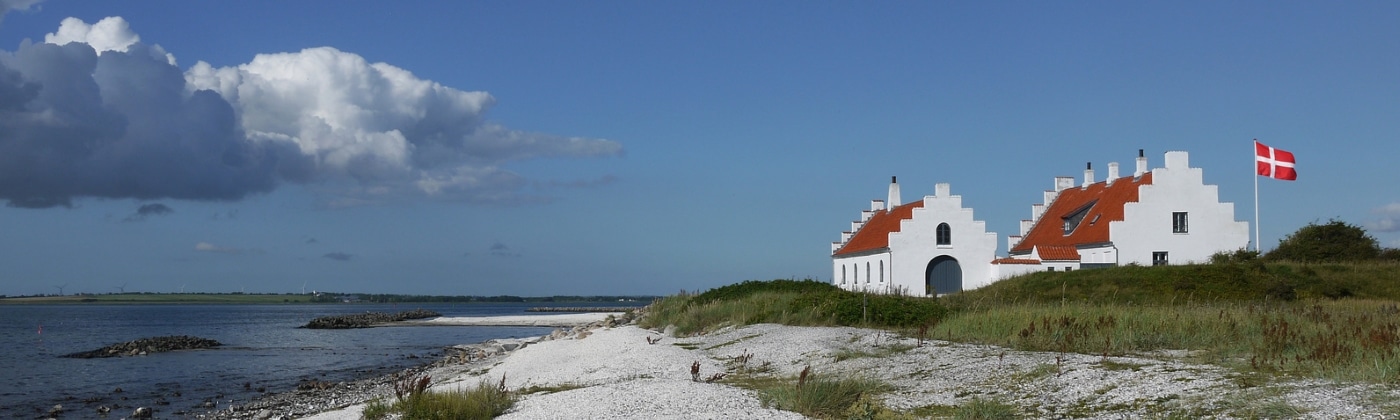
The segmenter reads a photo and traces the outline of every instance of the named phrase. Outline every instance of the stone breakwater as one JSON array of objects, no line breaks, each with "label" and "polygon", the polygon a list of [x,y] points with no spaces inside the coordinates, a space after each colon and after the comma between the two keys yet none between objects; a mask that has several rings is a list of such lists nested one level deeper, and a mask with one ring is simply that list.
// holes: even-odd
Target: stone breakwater
[{"label": "stone breakwater", "polygon": [[200,349],[216,347],[222,345],[218,341],[190,336],[164,336],[158,337],[144,338],[127,342],[110,345],[99,349],[83,352],[74,353],[62,356],[68,358],[98,358],[145,355],[155,353],[191,349]]},{"label": "stone breakwater", "polygon": [[393,314],[378,312],[368,312],[360,314],[354,314],[322,317],[316,318],[307,323],[303,328],[316,329],[337,329],[366,328],[390,322],[440,317],[441,314],[430,310],[417,309],[409,311],[405,311]]}]

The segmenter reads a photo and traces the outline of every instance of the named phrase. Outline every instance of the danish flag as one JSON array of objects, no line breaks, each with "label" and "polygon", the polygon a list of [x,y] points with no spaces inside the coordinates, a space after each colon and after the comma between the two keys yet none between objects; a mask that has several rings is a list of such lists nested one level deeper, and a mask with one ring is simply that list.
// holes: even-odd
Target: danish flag
[{"label": "danish flag", "polygon": [[1259,142],[1255,140],[1257,174],[1261,176],[1266,176],[1282,180],[1296,180],[1297,176],[1295,169],[1295,158],[1293,153],[1284,150],[1271,147]]}]

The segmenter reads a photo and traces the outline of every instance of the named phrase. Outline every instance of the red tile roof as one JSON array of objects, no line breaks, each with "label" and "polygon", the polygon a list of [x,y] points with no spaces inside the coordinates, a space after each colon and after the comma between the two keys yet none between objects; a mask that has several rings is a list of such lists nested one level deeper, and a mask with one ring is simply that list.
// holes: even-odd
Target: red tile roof
[{"label": "red tile roof", "polygon": [[1035,248],[1041,260],[1054,261],[1075,261],[1080,260],[1080,255],[1075,246],[1069,245],[1042,245]]},{"label": "red tile roof", "polygon": [[832,256],[839,256],[886,248],[888,247],[889,233],[898,232],[900,228],[900,221],[912,218],[912,210],[923,206],[923,200],[919,200],[896,207],[892,210],[877,211],[854,235],[843,247],[834,252]]},{"label": "red tile roof", "polygon": [[[1110,186],[1106,181],[1092,184],[1087,188],[1075,187],[1061,191],[1050,206],[1026,235],[1010,252],[1014,254],[1023,254],[1038,246],[1042,258],[1047,259],[1047,247],[1055,246],[1070,246],[1109,242],[1109,222],[1123,220],[1124,204],[1138,201],[1139,186],[1151,184],[1153,175],[1149,172],[1136,179],[1131,176],[1119,178]],[[1076,228],[1068,236],[1063,233],[1064,219],[1088,205],[1092,205]],[[1074,259],[1078,260],[1076,251]]]},{"label": "red tile roof", "polygon": [[990,263],[995,264],[1008,264],[1031,265],[1037,265],[1041,263],[1041,260],[1031,259],[1001,258],[998,258],[1000,259],[995,259]]}]

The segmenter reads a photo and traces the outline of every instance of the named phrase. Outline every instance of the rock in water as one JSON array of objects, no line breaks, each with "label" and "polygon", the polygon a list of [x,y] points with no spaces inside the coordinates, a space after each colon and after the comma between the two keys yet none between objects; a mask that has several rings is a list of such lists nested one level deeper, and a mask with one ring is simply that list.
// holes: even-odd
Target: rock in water
[{"label": "rock in water", "polygon": [[314,319],[302,328],[315,329],[336,329],[365,328],[384,323],[399,321],[437,317],[442,314],[429,310],[417,309],[410,311],[406,311],[395,314],[376,312],[368,312],[361,314],[319,317]]},{"label": "rock in water", "polygon": [[151,418],[153,414],[152,409],[145,407],[139,407],[135,409],[131,417],[134,418]]},{"label": "rock in water", "polygon": [[199,349],[216,347],[222,345],[217,341],[203,338],[188,336],[164,336],[160,337],[145,338],[112,345],[91,351],[74,353],[62,356],[69,358],[95,358],[143,355],[151,353],[190,349]]}]

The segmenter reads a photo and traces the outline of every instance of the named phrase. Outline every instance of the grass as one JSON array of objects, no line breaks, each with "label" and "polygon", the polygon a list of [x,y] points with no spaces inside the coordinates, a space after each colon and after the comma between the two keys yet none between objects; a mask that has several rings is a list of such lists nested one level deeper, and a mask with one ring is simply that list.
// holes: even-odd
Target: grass
[{"label": "grass", "polygon": [[957,407],[953,412],[952,418],[959,420],[991,420],[1016,419],[1020,417],[1016,407],[1001,401],[992,399],[974,398],[968,402]]},{"label": "grass", "polygon": [[845,360],[861,358],[883,358],[891,355],[905,352],[915,348],[916,346],[908,344],[892,343],[885,345],[875,346],[872,351],[867,351],[847,348],[837,351],[833,356],[834,360],[838,362]]},{"label": "grass", "polygon": [[799,413],[811,417],[824,419],[849,418],[850,414],[872,418],[876,417],[882,413],[887,417],[895,414],[871,397],[891,389],[889,385],[873,380],[859,377],[829,378],[824,375],[811,374],[810,367],[796,378],[769,378],[765,380],[741,382],[758,391],[762,402],[767,406]]},{"label": "grass", "polygon": [[516,395],[505,388],[503,384],[495,384],[483,379],[476,387],[446,392],[427,392],[428,377],[417,378],[408,378],[395,385],[396,401],[392,403],[376,400],[367,405],[362,414],[363,418],[370,420],[386,419],[396,415],[405,420],[456,419],[470,420],[483,419],[490,419],[505,413],[516,401]]},{"label": "grass", "polygon": [[771,282],[749,281],[712,290],[696,295],[682,293],[661,299],[652,305],[647,316],[641,320],[642,327],[659,328],[674,324],[678,335],[710,332],[724,327],[764,323],[811,326],[860,326],[880,328],[909,328],[934,322],[946,314],[946,310],[937,300],[915,297],[880,295],[868,295],[842,290],[830,284],[813,281],[776,280]]},{"label": "grass", "polygon": [[1223,303],[1163,306],[1076,303],[1068,304],[1031,303],[984,305],[980,309],[955,312],[929,332],[934,338],[998,345],[1024,350],[1066,352],[1112,356],[1139,354],[1165,349],[1190,350],[1197,361],[1233,367],[1240,370],[1350,381],[1400,384],[1400,313],[1394,302],[1350,299],[1283,303]]}]

